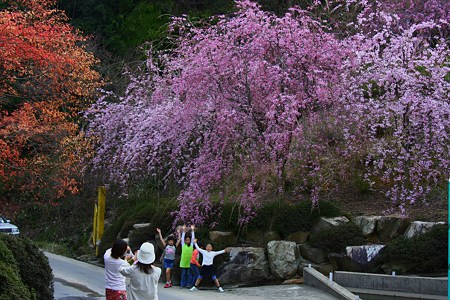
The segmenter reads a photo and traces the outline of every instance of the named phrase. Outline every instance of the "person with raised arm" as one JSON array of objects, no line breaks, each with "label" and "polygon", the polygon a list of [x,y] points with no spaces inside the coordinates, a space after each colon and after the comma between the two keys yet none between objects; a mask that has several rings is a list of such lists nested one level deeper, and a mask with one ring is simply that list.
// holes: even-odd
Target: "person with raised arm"
[{"label": "person with raised arm", "polygon": [[203,278],[211,278],[217,287],[219,292],[224,292],[223,288],[221,287],[216,275],[215,276],[214,264],[213,266],[214,257],[216,256],[230,251],[229,247],[223,250],[217,251],[212,251],[213,247],[211,243],[207,244],[205,250],[201,249],[198,245],[196,239],[194,239],[194,244],[196,249],[201,253],[203,258],[201,272],[200,270],[200,275],[196,281],[195,285],[189,291],[197,291],[199,285]]},{"label": "person with raised arm", "polygon": [[180,243],[179,234],[179,229],[177,232],[177,240],[175,243],[175,239],[171,234],[167,239],[167,241],[163,239],[160,228],[156,228],[157,232],[159,233],[159,237],[162,244],[164,248],[163,259],[163,269],[165,269],[166,279],[166,283],[163,288],[168,288],[172,287],[171,274],[171,270],[173,269],[175,260],[176,249]]},{"label": "person with raised arm", "polygon": [[186,226],[183,224],[182,231],[181,241],[182,247],[180,263],[181,273],[180,288],[189,288],[190,261],[193,253],[194,248],[195,230],[195,226],[193,225],[190,226],[191,230],[191,237],[186,236]]}]

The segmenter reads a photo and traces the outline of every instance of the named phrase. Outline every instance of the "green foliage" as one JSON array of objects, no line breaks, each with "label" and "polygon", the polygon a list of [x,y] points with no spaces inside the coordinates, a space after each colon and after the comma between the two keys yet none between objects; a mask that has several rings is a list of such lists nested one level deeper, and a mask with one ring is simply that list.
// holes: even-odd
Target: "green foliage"
[{"label": "green foliage", "polygon": [[105,47],[113,49],[119,53],[125,53],[130,48],[135,48],[147,41],[161,41],[166,34],[169,19],[167,13],[161,5],[152,3],[147,3],[141,2],[136,5],[133,11],[122,19],[120,23],[115,23],[115,26],[107,31],[110,37],[106,40]]},{"label": "green foliage", "polygon": [[274,201],[264,205],[256,211],[256,216],[243,228],[240,227],[238,222],[239,216],[239,208],[236,204],[230,203],[225,203],[222,209],[220,220],[216,228],[222,230],[228,230],[236,233],[243,229],[257,229],[265,231],[270,230],[276,230],[284,237],[292,233],[299,231],[309,231],[316,220],[322,216],[327,217],[333,217],[341,215],[339,208],[332,202],[326,201],[320,201],[318,206],[313,208],[310,201],[303,201],[292,204],[287,203],[284,201],[278,202]]},{"label": "green foliage", "polygon": [[60,199],[57,206],[30,205],[22,209],[15,220],[16,224],[20,227],[21,233],[36,242],[44,244],[49,243],[57,244],[61,246],[57,250],[54,246],[50,246],[48,250],[55,253],[73,257],[79,256],[85,254],[88,249],[88,240],[92,231],[92,221],[94,209],[93,199],[96,196],[85,193],[79,195]]},{"label": "green foliage", "polygon": [[63,0],[59,2],[59,7],[64,10],[71,19],[75,26],[88,33],[97,35],[106,49],[120,55],[125,56],[129,50],[149,41],[156,43],[162,43],[167,34],[167,25],[170,21],[169,17],[173,15],[178,15],[187,14],[193,17],[208,17],[215,14],[225,13],[231,11],[233,7],[233,1],[229,0],[211,0],[189,1],[157,0],[144,1],[142,0],[94,0],[80,2],[73,0]]},{"label": "green foliage", "polygon": [[310,237],[309,242],[313,247],[315,247],[327,250],[329,252],[340,252],[344,251],[346,246],[356,246],[364,244],[365,240],[362,232],[360,227],[352,223],[347,223],[342,225],[322,230],[315,234]]},{"label": "green foliage", "polygon": [[444,79],[445,81],[450,83],[450,72],[448,72],[444,77]]},{"label": "green foliage", "polygon": [[380,86],[376,81],[372,80],[371,81],[364,83],[362,83],[361,87],[364,93],[364,98],[368,99],[373,98],[378,98],[385,94],[386,92],[384,88],[385,87]]},{"label": "green foliage", "polygon": [[[202,243],[205,247],[207,243],[212,243],[212,242],[209,237],[209,235],[210,229],[207,227],[203,227],[201,228],[197,228],[195,231],[195,236],[201,244]],[[222,245],[218,245],[214,244],[215,248],[219,247]]]},{"label": "green foliage", "polygon": [[351,184],[352,188],[360,194],[367,194],[371,192],[371,189],[370,184],[359,175],[355,175],[352,179]]},{"label": "green foliage", "polygon": [[230,231],[232,231],[236,233],[239,231],[240,227],[238,222],[239,216],[239,209],[238,205],[234,203],[226,202],[221,209],[221,214],[220,219],[216,227],[221,230]]},{"label": "green foliage", "polygon": [[172,211],[176,210],[177,206],[175,199],[171,197],[163,198],[164,197],[159,198],[154,194],[151,193],[142,195],[131,196],[130,202],[138,203],[121,214],[120,218],[114,221],[112,225],[106,229],[102,239],[100,250],[100,255],[102,255],[106,249],[110,248],[113,243],[118,237],[122,238],[127,236],[129,232],[133,229],[133,225],[139,223],[150,223],[150,227],[132,231],[130,238],[131,248],[140,246],[144,242],[153,238],[156,232],[156,228],[160,228],[163,232],[167,232],[171,228],[173,220],[170,214]]},{"label": "green foliage", "polygon": [[[33,299],[30,294],[30,293],[26,287],[21,281],[17,269],[10,265],[8,266],[2,259],[0,262],[0,294],[3,300],[15,300],[19,299],[24,300]],[[1,249],[0,253],[2,253]],[[1,240],[0,243],[1,246]]]},{"label": "green foliage", "polygon": [[308,0],[291,0],[287,1],[283,0],[258,0],[257,2],[261,5],[263,9],[269,11],[273,12],[278,15],[283,15],[287,12],[289,8],[293,7],[295,5],[299,5],[300,7],[305,8],[309,5],[310,5],[312,1]]},{"label": "green foliage", "polygon": [[280,212],[277,218],[275,229],[280,232],[284,237],[291,233],[299,231],[309,231],[314,223],[321,217],[332,217],[339,216],[341,213],[338,207],[334,203],[326,201],[320,201],[316,207],[313,207],[311,201],[304,201],[291,205],[285,205]]},{"label": "green foliage", "polygon": [[436,225],[428,232],[424,234],[416,236],[410,239],[402,237],[389,242],[381,255],[381,261],[384,263],[397,263],[399,262],[407,264],[416,265],[411,272],[428,273],[443,271],[447,268],[448,233],[448,227],[445,225]]},{"label": "green foliage", "polygon": [[28,287],[29,291],[36,296],[36,299],[53,299],[53,282],[52,284],[53,277],[52,270],[49,265],[47,257],[43,253],[33,242],[28,239],[11,237],[13,236],[2,235],[0,237],[2,241],[8,248],[14,256],[16,262],[16,266],[20,274],[20,278],[24,285]]}]

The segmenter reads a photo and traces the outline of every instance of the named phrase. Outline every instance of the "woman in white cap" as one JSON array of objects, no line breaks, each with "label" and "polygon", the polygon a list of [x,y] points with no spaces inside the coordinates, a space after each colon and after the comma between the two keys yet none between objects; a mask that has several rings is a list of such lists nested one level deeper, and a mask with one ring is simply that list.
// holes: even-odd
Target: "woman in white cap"
[{"label": "woman in white cap", "polygon": [[122,275],[130,279],[130,281],[126,288],[127,292],[127,300],[158,300],[157,288],[159,279],[161,275],[161,269],[152,265],[155,259],[155,253],[153,244],[146,242],[141,245],[137,255],[138,262],[130,267],[121,266],[119,270]]}]

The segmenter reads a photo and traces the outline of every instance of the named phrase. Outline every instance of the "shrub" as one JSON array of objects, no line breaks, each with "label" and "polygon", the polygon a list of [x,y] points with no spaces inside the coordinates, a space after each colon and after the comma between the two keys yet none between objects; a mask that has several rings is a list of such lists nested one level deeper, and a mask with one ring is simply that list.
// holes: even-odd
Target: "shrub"
[{"label": "shrub", "polygon": [[129,238],[129,246],[133,249],[138,248],[145,242],[156,239],[155,238],[156,228],[153,224],[153,226],[146,227],[133,230],[128,236]]},{"label": "shrub", "polygon": [[255,218],[248,224],[248,229],[275,230],[285,237],[290,234],[299,231],[309,231],[316,220],[323,216],[328,217],[332,217],[340,215],[340,211],[336,205],[332,202],[320,201],[317,207],[313,208],[310,201],[303,201],[291,204],[285,202],[279,203],[271,203],[264,206],[258,210]]},{"label": "shrub", "polygon": [[275,227],[274,229],[280,232],[284,236],[285,236],[298,231],[310,231],[312,226],[321,216],[328,217],[334,217],[340,215],[340,211],[333,203],[329,202],[321,201],[318,206],[313,208],[310,201],[303,201],[290,205],[285,205],[281,207],[276,219]]},{"label": "shrub", "polygon": [[227,203],[224,203],[221,209],[221,214],[220,219],[216,227],[217,229],[222,230],[232,231],[236,233],[239,231],[240,227],[238,222],[239,216],[239,209],[238,205],[239,204],[226,202]]},{"label": "shrub", "polygon": [[11,251],[7,245],[2,240],[7,236],[0,233],[0,255],[2,258],[0,261],[0,294],[3,300],[28,299],[36,299],[35,295],[32,296],[26,285],[22,282],[16,261]]},{"label": "shrub", "polygon": [[381,261],[384,263],[392,263],[399,262],[414,265],[412,272],[429,273],[443,271],[447,268],[448,233],[448,227],[445,225],[436,225],[427,233],[413,237],[409,239],[404,237],[398,238],[388,243],[385,249],[381,255]]},{"label": "shrub", "polygon": [[30,239],[17,238],[6,235],[2,235],[1,239],[5,244],[14,256],[21,280],[36,297],[36,299],[53,299],[53,282],[52,284],[53,277],[52,270],[49,265],[47,257],[44,254]]},{"label": "shrub", "polygon": [[170,213],[176,209],[176,202],[171,199],[165,198],[156,201],[153,199],[142,202],[124,212],[118,220],[114,221],[112,225],[105,230],[99,252],[100,257],[111,246],[118,237],[119,233],[122,237],[126,237],[133,228],[133,225],[139,223],[150,223],[152,226],[134,231],[130,235],[130,245],[132,248],[140,246],[143,242],[153,238],[156,232],[156,227],[161,228],[162,232],[167,232],[171,228],[173,220]]},{"label": "shrub", "polygon": [[278,216],[280,212],[280,206],[277,202],[272,202],[264,205],[256,211],[256,215],[250,222],[246,227],[248,229],[271,230],[274,223]]},{"label": "shrub", "polygon": [[315,247],[327,250],[329,252],[340,252],[344,251],[346,246],[356,246],[364,244],[365,240],[362,232],[360,227],[352,223],[345,224],[322,230],[315,234],[310,237],[309,242],[313,247]]},{"label": "shrub", "polygon": [[2,262],[0,262],[0,295],[2,296],[2,300],[13,300],[20,299],[24,300],[31,299],[37,299],[34,297],[32,297],[26,286],[22,283],[19,275],[17,270],[11,266],[7,266]]}]

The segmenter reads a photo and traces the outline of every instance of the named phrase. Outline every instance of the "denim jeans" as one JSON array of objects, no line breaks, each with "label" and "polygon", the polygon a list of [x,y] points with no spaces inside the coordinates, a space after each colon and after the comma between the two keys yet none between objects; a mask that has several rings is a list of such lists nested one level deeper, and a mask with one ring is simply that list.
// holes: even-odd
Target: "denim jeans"
[{"label": "denim jeans", "polygon": [[183,287],[187,287],[189,285],[189,281],[190,268],[181,268],[181,277],[180,286]]},{"label": "denim jeans", "polygon": [[196,264],[192,264],[192,262],[190,265],[189,280],[188,279],[189,285],[194,286],[196,281],[199,276],[199,269]]}]

